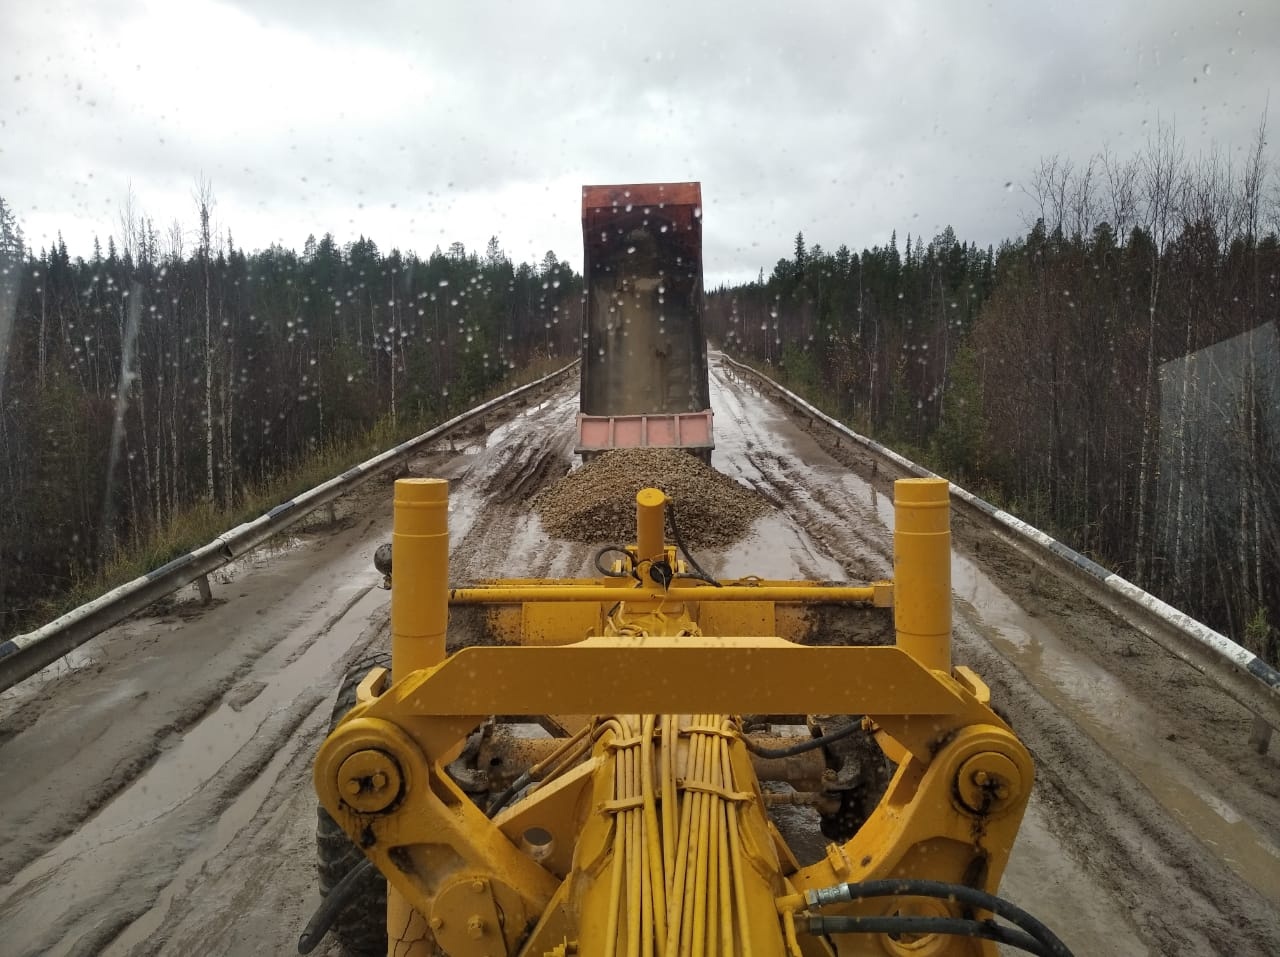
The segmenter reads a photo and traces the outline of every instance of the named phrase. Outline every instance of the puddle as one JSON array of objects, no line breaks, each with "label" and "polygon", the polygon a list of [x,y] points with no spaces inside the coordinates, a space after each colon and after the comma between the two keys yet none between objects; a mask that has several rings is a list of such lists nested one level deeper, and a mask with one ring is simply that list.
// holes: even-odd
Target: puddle
[{"label": "puddle", "polygon": [[1074,654],[1050,628],[1027,614],[966,557],[955,554],[952,565],[954,595],[971,606],[992,631],[992,641],[1038,689],[1116,759],[1138,777],[1156,799],[1202,841],[1219,849],[1228,866],[1269,900],[1280,900],[1280,869],[1276,865],[1280,850],[1240,815],[1224,798],[1209,791],[1202,780],[1192,775],[1165,747],[1159,717],[1139,700],[1124,684],[1091,660]]},{"label": "puddle", "polygon": [[[335,597],[363,592],[347,611],[348,621],[339,622],[325,638],[314,642],[296,660],[277,671],[267,683],[266,691],[236,711],[225,702],[184,732],[177,744],[158,757],[152,766],[90,820],[86,822],[49,853],[15,876],[12,886],[23,886],[58,870],[65,862],[103,854],[104,848],[168,814],[205,788],[250,741],[269,716],[317,685],[356,638],[375,608],[386,601],[383,594],[367,585],[349,585],[335,590]],[[286,661],[291,650],[309,636],[313,629],[307,622],[271,652],[271,657]]]},{"label": "puddle", "polygon": [[774,579],[791,579],[799,575],[816,580],[842,580],[848,577],[841,565],[822,551],[806,534],[787,519],[772,511],[758,518],[744,539],[730,548],[724,550],[707,562],[695,554],[713,575],[723,578],[735,578],[750,575]]},{"label": "puddle", "polygon": [[[376,609],[386,602],[385,595],[375,587],[351,585],[336,589],[335,598],[355,599],[340,622],[265,683],[265,688],[237,711],[226,702],[186,733],[179,745],[165,754],[122,795],[57,849],[56,855],[74,856],[124,836],[175,808],[211,782],[275,712],[326,683],[329,672],[356,639]],[[254,818],[291,753],[285,746],[228,806],[192,855],[186,858],[153,907],[117,938],[107,952],[123,953],[146,940],[160,926],[177,889],[187,885],[183,878],[196,875]],[[297,639],[279,644],[272,654],[286,656]],[[300,629],[303,638],[311,629]]]},{"label": "puddle", "polygon": [[[1115,900],[1084,871],[1071,855],[1065,854],[1050,830],[1044,811],[1034,795],[1028,805],[1002,881],[1000,894],[1028,910],[1061,937],[1064,943],[1077,955],[1125,955],[1131,957],[1155,954],[1117,910]],[[1010,957],[1023,952],[1006,947],[999,952]]]},{"label": "puddle", "polygon": [[[1280,849],[1252,826],[1226,800],[1193,775],[1167,750],[1158,716],[1112,675],[1090,659],[1074,654],[1048,625],[1030,616],[967,557],[952,553],[953,595],[976,610],[995,644],[1041,692],[1140,779],[1158,801],[1202,841],[1218,848],[1231,869],[1270,900],[1280,900]],[[776,443],[785,443],[788,456],[805,462],[810,476],[848,496],[850,517],[874,516],[889,536],[894,526],[893,500],[859,477],[839,467],[825,465],[825,455],[808,455],[808,436],[798,433],[774,405],[753,391],[747,395],[713,380],[717,423],[737,423],[735,431],[717,428],[717,439],[733,463],[716,462],[718,466],[749,481],[759,475],[745,459],[751,444],[743,433],[758,426]],[[782,578],[790,574],[788,553],[782,551],[783,533],[771,529],[746,541],[738,550]]]},{"label": "puddle", "polygon": [[567,396],[556,396],[530,406],[514,417],[495,428],[485,438],[481,448],[491,448],[504,442],[514,433],[526,427],[529,419],[536,418],[552,419],[562,414],[566,421],[572,421],[578,404],[578,396],[575,392]]}]

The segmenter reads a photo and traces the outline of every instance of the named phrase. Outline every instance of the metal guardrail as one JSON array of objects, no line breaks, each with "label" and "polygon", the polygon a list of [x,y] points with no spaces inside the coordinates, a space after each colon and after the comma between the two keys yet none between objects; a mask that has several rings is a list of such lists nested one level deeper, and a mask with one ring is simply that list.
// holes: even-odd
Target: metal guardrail
[{"label": "metal guardrail", "polygon": [[[951,482],[951,496],[965,508],[995,526],[1000,539],[1037,565],[1045,566],[1168,651],[1217,683],[1222,690],[1256,716],[1250,742],[1257,751],[1265,754],[1273,729],[1280,728],[1280,672],[1247,649],[1082,555],[1043,532]],[[935,474],[839,422],[757,370],[721,354],[722,361],[764,383],[797,411],[822,423],[860,445],[906,475],[936,478]]]},{"label": "metal guardrail", "polygon": [[201,581],[202,593],[207,594],[207,575],[248,552],[309,514],[390,468],[428,443],[564,376],[579,363],[575,360],[557,371],[486,402],[357,465],[314,488],[280,504],[258,518],[231,529],[205,545],[68,612],[35,631],[0,642],[0,692],[33,675],[114,624],[193,581]]}]

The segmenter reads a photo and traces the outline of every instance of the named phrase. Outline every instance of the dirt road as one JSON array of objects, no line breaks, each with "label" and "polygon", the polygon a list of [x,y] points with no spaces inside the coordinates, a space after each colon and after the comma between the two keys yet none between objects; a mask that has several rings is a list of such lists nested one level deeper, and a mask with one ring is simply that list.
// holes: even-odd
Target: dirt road
[{"label": "dirt road", "polygon": [[[390,479],[342,501],[335,525],[306,527],[289,541],[227,570],[208,609],[183,596],[160,615],[129,620],[31,682],[0,697],[0,761],[5,783],[0,839],[0,949],[4,954],[288,954],[316,902],[310,768],[340,676],[366,646],[387,641],[387,599],[369,559],[390,531]],[[1006,894],[1055,927],[1078,954],[1274,954],[1280,937],[1280,760],[1251,754],[1245,745],[1247,716],[1200,677],[1052,582],[1032,590],[1020,561],[983,531],[956,524],[957,658],[980,671],[1037,759],[1037,787],[1004,888]],[[737,549],[697,556],[718,574],[864,579],[888,575],[890,562],[888,479],[821,431],[812,432],[746,383],[713,370],[718,468],[758,490],[776,506]],[[453,577],[582,574],[590,567],[587,547],[548,539],[527,507],[530,495],[570,467],[575,382],[472,441],[431,449],[412,468],[450,478]]]}]

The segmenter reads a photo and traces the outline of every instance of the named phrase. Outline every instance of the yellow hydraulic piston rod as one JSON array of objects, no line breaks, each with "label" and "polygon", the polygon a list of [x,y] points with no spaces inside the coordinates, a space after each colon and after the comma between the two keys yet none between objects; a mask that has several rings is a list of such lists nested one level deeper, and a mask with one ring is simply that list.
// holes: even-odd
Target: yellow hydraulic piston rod
[{"label": "yellow hydraulic piston rod", "polygon": [[949,482],[940,478],[899,479],[895,483],[894,602],[897,645],[926,668],[951,673],[951,541],[949,525]]},{"label": "yellow hydraulic piston rod", "polygon": [[441,479],[412,478],[397,480],[395,484],[394,517],[392,547],[396,573],[392,579],[391,612],[392,646],[392,674],[399,676],[437,665],[445,659],[449,593],[448,580],[448,481]]},{"label": "yellow hydraulic piston rod", "polygon": [[[445,660],[448,613],[448,482],[442,479],[413,478],[396,480],[392,548],[396,571],[391,588],[392,674],[401,676],[440,664]],[[387,925],[389,952],[408,957],[433,957],[436,952],[427,922],[393,886],[387,886]]]},{"label": "yellow hydraulic piston rod", "polygon": [[661,490],[654,488],[643,488],[636,495],[637,542],[636,553],[639,561],[659,560],[666,556],[665,541],[665,507],[668,500],[666,496]]}]

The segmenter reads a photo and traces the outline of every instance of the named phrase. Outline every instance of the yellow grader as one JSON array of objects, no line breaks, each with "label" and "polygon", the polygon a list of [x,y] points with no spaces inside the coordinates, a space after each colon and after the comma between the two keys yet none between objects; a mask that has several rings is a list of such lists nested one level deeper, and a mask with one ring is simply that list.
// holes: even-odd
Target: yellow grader
[{"label": "yellow grader", "polygon": [[[1049,957],[1070,957],[1044,926],[996,894],[1031,790],[1034,769],[1027,750],[995,711],[980,676],[951,661],[949,489],[944,480],[902,480],[895,490],[894,580],[854,585],[807,581],[715,580],[684,549],[673,503],[656,487],[637,493],[634,543],[596,554],[597,579],[513,579],[450,587],[446,481],[404,478],[396,483],[392,546],[379,565],[391,580],[391,659],[350,681],[315,763],[324,902],[299,942],[304,954],[333,926],[349,952],[407,957],[678,957],[993,956],[999,943]],[[577,449],[585,458],[622,447],[669,445],[708,460],[713,446],[701,308],[701,193],[697,183],[584,189],[583,218],[589,294]]]},{"label": "yellow grader", "polygon": [[[951,663],[949,490],[944,480],[901,480],[895,488],[894,581],[854,586],[803,581],[706,581],[666,539],[668,498],[652,487],[637,494],[635,541],[600,579],[498,581],[449,588],[446,481],[402,478],[396,485],[393,547],[391,670],[375,667],[359,684],[356,706],[333,728],[315,762],[315,785],[324,810],[387,880],[386,953],[408,957],[735,955],[936,957],[996,953],[995,941],[1047,956],[1068,954],[1049,930],[995,894],[1029,797],[1034,771],[1028,751],[990,706],[988,689],[973,671]],[[842,741],[862,737],[895,767],[878,803],[852,820],[837,813],[853,786],[832,759]],[[895,641],[887,645],[821,645],[811,632],[822,608],[850,605],[892,610]],[[851,831],[803,866],[770,816],[771,804],[811,803]],[[497,643],[445,653],[450,612],[477,606]],[[453,768],[469,746],[508,783],[481,804]],[[800,716],[847,716],[837,731],[810,717],[810,735],[778,740],[753,731],[765,716],[780,724]],[[494,734],[495,719],[549,727],[550,738]],[[346,900],[332,889],[326,923]]]}]

